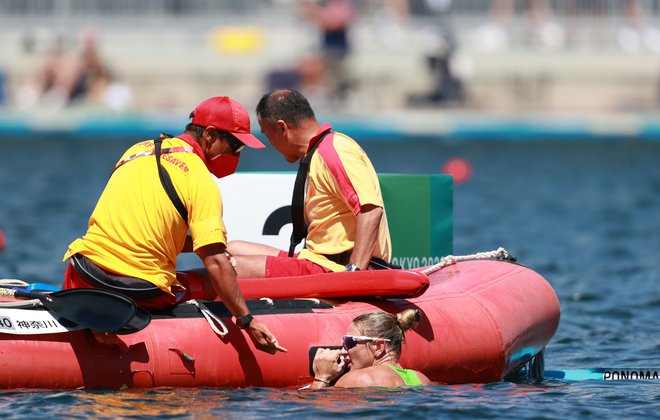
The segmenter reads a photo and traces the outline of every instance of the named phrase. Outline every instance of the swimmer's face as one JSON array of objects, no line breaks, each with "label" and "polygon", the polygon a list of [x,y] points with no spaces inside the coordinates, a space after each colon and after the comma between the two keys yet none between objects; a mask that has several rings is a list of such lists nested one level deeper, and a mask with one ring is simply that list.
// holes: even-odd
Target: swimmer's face
[{"label": "swimmer's face", "polygon": [[[344,348],[339,355],[345,357],[350,369],[359,369],[373,366],[375,359],[373,352],[371,348],[372,343],[368,341],[357,342],[355,346],[347,350]],[[346,335],[357,336],[363,336],[364,334],[358,330],[354,324],[351,324],[347,330]]]}]

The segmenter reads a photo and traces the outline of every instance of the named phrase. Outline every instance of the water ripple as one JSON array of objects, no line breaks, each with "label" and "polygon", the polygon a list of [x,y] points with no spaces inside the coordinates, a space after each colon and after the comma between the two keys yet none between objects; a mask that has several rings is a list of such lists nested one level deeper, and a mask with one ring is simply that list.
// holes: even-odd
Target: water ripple
[{"label": "water ripple", "polygon": [[[657,162],[660,143],[510,143],[484,142],[448,145],[442,142],[410,142],[389,144],[369,143],[364,146],[378,172],[434,173],[449,153],[471,161],[475,174],[469,183],[454,186],[454,253],[458,255],[504,247],[549,280],[561,301],[562,316],[558,331],[546,349],[546,369],[577,369],[593,367],[660,367],[660,224],[660,175]],[[0,413],[5,419],[48,418],[223,418],[244,420],[258,418],[397,418],[495,418],[510,417],[524,419],[595,417],[655,418],[660,410],[657,382],[572,382],[550,379],[538,384],[499,383],[425,387],[416,389],[326,390],[319,392],[259,388],[245,389],[168,389],[117,391],[0,391]],[[29,151],[23,139],[2,139],[4,162],[0,167],[0,228],[5,234],[7,247],[0,255],[0,276],[59,284],[65,271],[61,259],[68,243],[81,234],[115,160],[135,138],[106,141],[31,139]],[[241,158],[241,171],[291,170],[272,149]],[[416,159],[400,159],[412,154]]]}]

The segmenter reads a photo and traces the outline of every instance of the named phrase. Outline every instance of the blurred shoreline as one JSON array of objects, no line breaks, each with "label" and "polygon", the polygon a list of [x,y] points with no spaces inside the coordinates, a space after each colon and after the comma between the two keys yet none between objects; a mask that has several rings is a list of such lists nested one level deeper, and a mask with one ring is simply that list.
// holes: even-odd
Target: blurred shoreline
[{"label": "blurred shoreline", "polygon": [[[75,0],[62,0],[53,4],[32,0],[16,3],[0,0],[0,82],[0,99],[0,140],[6,135],[48,135],[152,136],[161,131],[180,132],[193,106],[209,96],[230,95],[252,112],[262,93],[275,88],[297,88],[307,96],[321,119],[331,122],[336,128],[366,140],[409,138],[548,140],[632,139],[657,140],[660,134],[660,61],[660,0],[608,2],[565,2],[497,0],[392,0],[388,1],[314,0],[217,0],[120,2],[88,1],[83,9],[76,8]],[[334,3],[352,6],[353,13],[342,23],[346,44],[340,58],[325,55],[322,24],[302,12],[301,5]],[[66,85],[69,93],[51,89],[57,78],[44,82],[49,73],[73,61],[79,72],[83,58],[87,58],[83,90],[76,93],[72,76]],[[339,68],[339,84],[330,80]]]},{"label": "blurred shoreline", "polygon": [[[335,130],[345,132],[361,142],[450,141],[456,142],[493,140],[504,141],[660,141],[660,120],[657,114],[629,113],[582,113],[549,114],[539,112],[523,114],[499,114],[464,110],[422,109],[342,114],[323,111],[318,113],[319,120],[330,122]],[[0,114],[0,140],[19,137],[50,137],[65,141],[69,139],[87,139],[91,141],[107,141],[114,137],[135,139],[150,138],[164,131],[175,135],[181,133],[188,122],[187,113],[144,112],[118,113],[109,113],[105,111],[91,111],[86,108],[68,108],[54,111],[30,112],[9,111]],[[252,130],[255,135],[261,136],[253,114]]]}]

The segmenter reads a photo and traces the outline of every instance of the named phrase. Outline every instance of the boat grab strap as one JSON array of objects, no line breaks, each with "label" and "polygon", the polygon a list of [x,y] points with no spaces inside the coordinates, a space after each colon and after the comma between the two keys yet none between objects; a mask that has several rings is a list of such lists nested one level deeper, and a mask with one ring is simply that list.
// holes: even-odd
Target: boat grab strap
[{"label": "boat grab strap", "polygon": [[224,336],[228,334],[228,330],[227,327],[219,316],[215,315],[212,311],[209,310],[203,302],[198,300],[193,299],[188,301],[184,303],[192,304],[197,307],[204,317],[205,317],[211,328],[216,334],[220,336]]}]

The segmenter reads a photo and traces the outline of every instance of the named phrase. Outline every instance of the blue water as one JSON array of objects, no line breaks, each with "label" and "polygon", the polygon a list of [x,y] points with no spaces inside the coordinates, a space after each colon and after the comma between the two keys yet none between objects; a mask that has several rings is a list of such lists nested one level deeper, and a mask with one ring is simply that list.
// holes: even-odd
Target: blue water
[{"label": "blue water", "polygon": [[[513,141],[455,143],[439,141],[378,142],[373,140],[362,143],[379,172],[436,173],[445,160],[456,155],[471,162],[474,175],[469,182],[454,186],[454,252],[458,255],[504,247],[522,263],[538,271],[553,285],[561,302],[562,317],[558,332],[546,349],[546,370],[600,367],[660,368],[660,143],[623,140],[602,143],[589,142]],[[518,417],[522,418],[593,417],[658,417],[660,412],[660,383],[655,381],[581,382],[547,379],[539,384],[505,383],[426,387],[417,389],[303,392],[292,389],[169,389],[117,391],[0,391],[0,416],[9,418],[54,417],[125,417],[148,418],[213,417],[244,418],[279,417],[424,418],[433,417],[466,418]],[[116,158],[136,139],[64,139],[54,138],[0,139],[2,154],[0,169],[0,228],[6,236],[6,250],[0,253],[0,278],[18,278],[32,282],[60,283],[65,266],[60,260],[69,242],[82,233]],[[240,170],[292,170],[276,152],[246,152]]]}]

